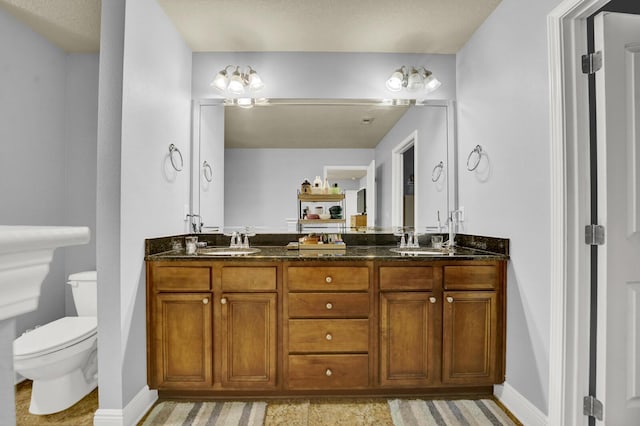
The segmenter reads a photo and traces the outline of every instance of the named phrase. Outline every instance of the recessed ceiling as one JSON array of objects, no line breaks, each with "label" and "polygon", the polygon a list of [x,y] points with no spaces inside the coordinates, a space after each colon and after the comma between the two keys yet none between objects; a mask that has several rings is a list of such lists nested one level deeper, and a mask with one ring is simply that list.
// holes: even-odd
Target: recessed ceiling
[{"label": "recessed ceiling", "polygon": [[[157,0],[193,51],[249,51],[262,52],[271,51],[425,53],[455,54],[499,4],[501,0],[342,0]],[[100,0],[0,0],[0,5],[33,29],[67,52],[95,52],[99,50],[100,25]]]}]

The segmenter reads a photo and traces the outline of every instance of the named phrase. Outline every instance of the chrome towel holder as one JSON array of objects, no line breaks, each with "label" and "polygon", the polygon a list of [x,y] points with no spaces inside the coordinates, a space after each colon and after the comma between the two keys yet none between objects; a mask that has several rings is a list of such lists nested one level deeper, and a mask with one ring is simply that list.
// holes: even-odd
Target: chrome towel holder
[{"label": "chrome towel holder", "polygon": [[202,165],[204,178],[207,182],[211,182],[212,180],[212,168],[210,164],[205,160]]},{"label": "chrome towel holder", "polygon": [[[171,163],[174,169],[179,172],[182,171],[184,164],[182,155],[179,149],[173,144],[173,143],[169,145],[169,155]],[[179,168],[176,164],[176,158],[180,158],[179,159]],[[177,154],[177,157],[175,155],[173,154]]]},{"label": "chrome towel holder", "polygon": [[[482,148],[480,145],[476,145],[476,146],[470,153],[467,159],[467,169],[468,171],[472,171],[476,170],[481,160],[483,154],[482,153]],[[476,155],[476,159],[472,162],[471,161],[475,153]],[[470,165],[470,161],[472,164],[473,165]]]},{"label": "chrome towel holder", "polygon": [[444,166],[444,165],[443,161],[440,161],[434,168],[432,171],[432,182],[437,182],[441,177],[443,172]]}]

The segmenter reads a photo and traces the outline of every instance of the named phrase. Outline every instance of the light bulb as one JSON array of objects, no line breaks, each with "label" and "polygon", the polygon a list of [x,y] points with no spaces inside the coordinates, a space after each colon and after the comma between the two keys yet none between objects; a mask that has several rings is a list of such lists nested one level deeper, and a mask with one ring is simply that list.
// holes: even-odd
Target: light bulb
[{"label": "light bulb", "polygon": [[254,104],[254,100],[251,98],[237,98],[237,105],[242,108],[252,108]]},{"label": "light bulb", "polygon": [[239,66],[231,76],[227,89],[230,93],[237,94],[244,94],[244,82],[242,77],[239,71]]},{"label": "light bulb", "polygon": [[424,87],[426,92],[431,92],[435,90],[440,87],[442,83],[436,78],[432,75],[429,75],[425,81],[425,83]]},{"label": "light bulb", "polygon": [[392,73],[392,74],[386,82],[386,86],[388,90],[396,92],[402,89],[404,79],[404,75],[401,68]]},{"label": "light bulb", "polygon": [[424,81],[422,77],[418,71],[417,71],[414,67],[408,77],[407,84],[407,90],[414,91],[422,89],[424,86]]}]

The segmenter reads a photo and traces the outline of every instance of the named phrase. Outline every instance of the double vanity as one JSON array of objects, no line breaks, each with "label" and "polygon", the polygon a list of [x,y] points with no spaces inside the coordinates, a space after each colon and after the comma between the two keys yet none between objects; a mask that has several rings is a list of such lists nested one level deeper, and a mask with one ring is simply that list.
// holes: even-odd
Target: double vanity
[{"label": "double vanity", "polygon": [[[493,394],[493,385],[504,382],[505,360],[505,289],[508,240],[462,235],[455,237],[458,245],[454,253],[427,250],[414,256],[392,251],[398,240],[391,235],[345,235],[347,249],[337,254],[286,249],[287,240],[296,240],[297,235],[257,235],[251,243],[259,252],[240,255],[228,252],[214,255],[203,250],[192,256],[175,245],[184,240],[184,235],[146,240],[148,385],[163,397],[285,397],[306,395],[343,396],[453,395],[482,396]],[[228,238],[215,234],[198,235],[209,246],[228,247]]]}]

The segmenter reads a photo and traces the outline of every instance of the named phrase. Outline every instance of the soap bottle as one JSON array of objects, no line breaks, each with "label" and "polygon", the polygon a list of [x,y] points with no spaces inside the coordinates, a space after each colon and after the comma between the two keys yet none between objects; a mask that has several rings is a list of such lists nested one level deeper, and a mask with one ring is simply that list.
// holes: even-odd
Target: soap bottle
[{"label": "soap bottle", "polygon": [[340,194],[340,187],[339,189],[338,183],[334,183],[333,187],[331,189],[331,194]]},{"label": "soap bottle", "polygon": [[325,178],[323,187],[323,191],[321,191],[325,194],[329,194],[330,192],[330,188],[329,183],[327,178]]}]

